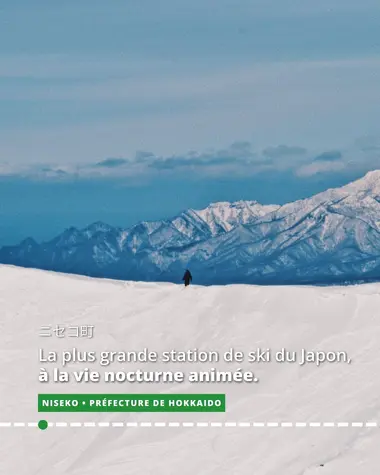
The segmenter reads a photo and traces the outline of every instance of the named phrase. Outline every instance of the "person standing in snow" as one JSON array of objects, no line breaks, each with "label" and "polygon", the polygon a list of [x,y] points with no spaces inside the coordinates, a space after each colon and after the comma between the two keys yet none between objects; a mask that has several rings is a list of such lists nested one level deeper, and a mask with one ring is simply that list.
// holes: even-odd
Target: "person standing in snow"
[{"label": "person standing in snow", "polygon": [[185,287],[189,285],[192,280],[192,276],[189,270],[187,269],[185,272],[185,273],[182,280],[184,281],[184,283]]}]

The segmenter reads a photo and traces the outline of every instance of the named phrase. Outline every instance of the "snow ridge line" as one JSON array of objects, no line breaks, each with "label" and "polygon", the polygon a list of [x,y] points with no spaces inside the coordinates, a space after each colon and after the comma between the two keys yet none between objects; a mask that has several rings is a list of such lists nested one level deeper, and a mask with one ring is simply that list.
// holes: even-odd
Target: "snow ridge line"
[{"label": "snow ridge line", "polygon": [[[279,427],[286,428],[308,428],[327,427],[332,428],[336,427],[355,428],[378,428],[380,425],[376,422],[286,422],[138,422],[63,422],[48,422],[48,427],[98,427],[102,428],[111,427],[132,427],[136,428],[141,427],[215,427],[223,428],[234,427],[273,428]],[[23,427],[38,427],[38,422],[0,422],[0,428]]]}]

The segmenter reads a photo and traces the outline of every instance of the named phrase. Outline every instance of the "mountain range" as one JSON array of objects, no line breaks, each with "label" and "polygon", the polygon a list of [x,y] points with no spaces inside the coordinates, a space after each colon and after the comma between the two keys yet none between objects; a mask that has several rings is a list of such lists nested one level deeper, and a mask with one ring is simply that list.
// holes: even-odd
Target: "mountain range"
[{"label": "mountain range", "polygon": [[363,281],[380,279],[380,171],[372,171],[360,179],[342,187],[328,190],[308,198],[283,205],[263,205],[255,201],[222,202],[214,203],[202,210],[189,209],[171,219],[148,222],[144,221],[126,229],[98,222],[83,229],[70,228],[48,242],[38,243],[30,237],[16,246],[7,246],[0,249],[0,263],[99,277],[130,280],[180,282],[184,269],[190,268],[195,282],[203,285],[235,283],[278,284],[325,284]]}]

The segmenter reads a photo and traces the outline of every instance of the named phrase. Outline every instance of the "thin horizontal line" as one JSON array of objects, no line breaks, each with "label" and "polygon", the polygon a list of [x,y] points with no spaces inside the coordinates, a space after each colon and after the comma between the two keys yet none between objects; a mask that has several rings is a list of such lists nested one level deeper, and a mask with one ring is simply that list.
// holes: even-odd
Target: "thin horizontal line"
[{"label": "thin horizontal line", "polygon": [[[180,427],[191,428],[197,427],[198,428],[208,427],[213,428],[232,428],[236,427],[269,428],[346,428],[350,427],[355,428],[376,428],[380,427],[379,423],[373,421],[363,422],[358,421],[352,422],[294,422],[277,422],[273,421],[267,422],[248,422],[244,421],[240,422],[229,421],[225,422],[193,422],[189,421],[183,422],[152,422],[148,421],[140,422],[124,422],[120,421],[118,422],[48,422],[48,427],[67,428],[91,427],[108,428],[108,427],[147,428],[153,427],[160,428],[167,427],[176,428]],[[38,422],[0,422],[0,428],[21,428],[23,427],[38,428]]]}]

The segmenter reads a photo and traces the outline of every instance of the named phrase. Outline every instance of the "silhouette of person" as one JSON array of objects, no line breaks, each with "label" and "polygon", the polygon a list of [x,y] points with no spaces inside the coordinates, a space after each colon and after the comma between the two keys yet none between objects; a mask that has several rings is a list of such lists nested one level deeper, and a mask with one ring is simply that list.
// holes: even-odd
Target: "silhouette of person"
[{"label": "silhouette of person", "polygon": [[192,276],[189,270],[187,269],[185,272],[185,273],[182,280],[184,281],[184,283],[185,287],[189,285],[192,280]]}]

